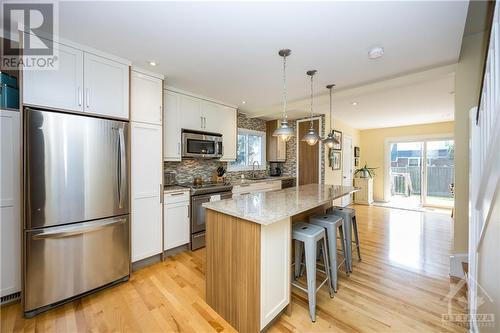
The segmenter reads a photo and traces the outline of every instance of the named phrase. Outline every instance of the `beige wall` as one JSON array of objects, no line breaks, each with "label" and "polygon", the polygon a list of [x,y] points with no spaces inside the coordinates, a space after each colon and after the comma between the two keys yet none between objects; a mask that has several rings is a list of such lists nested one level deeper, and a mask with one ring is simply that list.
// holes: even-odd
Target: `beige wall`
[{"label": "beige wall", "polygon": [[[360,146],[360,131],[341,121],[333,117],[333,125],[332,123],[334,129],[343,133],[343,136],[347,135],[352,137],[353,142],[353,146]],[[328,151],[325,151],[325,184],[329,184],[342,185],[342,170],[331,170],[333,169],[327,165],[329,165],[328,156]],[[325,135],[328,134],[330,128],[329,125],[329,115],[326,115],[325,120]],[[345,158],[344,152],[342,152],[342,158]],[[352,154],[349,158],[353,158]],[[353,162],[353,170],[354,168],[354,160]]]},{"label": "beige wall", "polygon": [[455,142],[455,203],[454,250],[455,253],[467,253],[468,249],[469,188],[468,184],[469,180],[468,155],[469,125],[469,110],[477,105],[479,96],[486,43],[485,42],[485,32],[475,34],[463,37],[459,61],[457,65],[455,79],[455,131],[456,135]]},{"label": "beige wall", "polygon": [[384,173],[386,167],[385,162],[385,145],[386,139],[390,138],[429,135],[429,136],[441,134],[453,134],[454,130],[454,126],[453,122],[444,122],[440,123],[436,123],[419,125],[363,130],[360,133],[361,147],[361,154],[360,165],[363,166],[366,162],[369,167],[378,167],[375,171],[374,186],[374,200],[379,201],[384,201],[384,184],[385,180]]}]

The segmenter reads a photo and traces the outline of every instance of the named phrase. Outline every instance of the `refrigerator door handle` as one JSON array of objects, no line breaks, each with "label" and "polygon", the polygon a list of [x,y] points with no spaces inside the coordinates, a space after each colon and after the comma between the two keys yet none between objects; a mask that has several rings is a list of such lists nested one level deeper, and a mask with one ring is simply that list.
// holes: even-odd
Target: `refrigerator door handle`
[{"label": "refrigerator door handle", "polygon": [[125,142],[123,126],[118,129],[119,137],[119,145],[120,159],[118,164],[119,174],[118,184],[119,206],[120,209],[123,208],[124,191],[126,182],[126,163]]},{"label": "refrigerator door handle", "polygon": [[121,219],[105,222],[95,226],[91,226],[84,228],[77,228],[71,227],[67,228],[67,231],[61,231],[45,232],[38,234],[32,236],[33,240],[47,239],[64,238],[84,234],[101,230],[109,226],[109,225],[120,224],[126,222],[126,218],[119,218]]}]

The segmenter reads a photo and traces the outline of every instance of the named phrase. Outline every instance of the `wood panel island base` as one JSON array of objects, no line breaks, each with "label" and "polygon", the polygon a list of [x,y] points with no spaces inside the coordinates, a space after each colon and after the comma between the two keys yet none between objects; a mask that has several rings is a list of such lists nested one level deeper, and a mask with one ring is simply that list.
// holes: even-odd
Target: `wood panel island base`
[{"label": "wood panel island base", "polygon": [[[321,213],[333,205],[333,200],[357,191],[354,187],[317,184],[310,184],[277,191],[250,194],[231,199],[203,204],[206,210],[206,299],[208,304],[237,330],[241,332],[260,332],[290,304],[291,294],[290,285],[291,273],[291,226],[294,221],[307,221],[309,216]],[[290,306],[287,312],[291,314]]]}]

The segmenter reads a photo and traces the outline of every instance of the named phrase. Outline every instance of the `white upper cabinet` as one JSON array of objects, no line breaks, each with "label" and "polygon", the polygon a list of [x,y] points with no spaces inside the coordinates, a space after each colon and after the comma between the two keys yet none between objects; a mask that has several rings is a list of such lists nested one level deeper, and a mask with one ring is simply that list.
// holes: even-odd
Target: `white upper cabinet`
[{"label": "white upper cabinet", "polygon": [[85,112],[117,118],[128,119],[129,109],[129,67],[121,63],[89,53],[84,53],[84,82],[85,92],[84,97]]},{"label": "white upper cabinet", "polygon": [[202,115],[204,127],[203,128],[204,131],[223,134],[221,131],[222,127],[220,123],[226,121],[223,119],[225,112],[225,107],[222,105],[206,101],[202,102]]},{"label": "white upper cabinet", "polygon": [[[126,61],[113,56],[99,55],[99,51],[79,46],[72,42],[66,41],[62,43],[54,43],[54,47],[58,52],[57,68],[53,70],[23,70],[23,104],[70,111],[83,112],[115,118],[129,119],[129,66]],[[36,38],[32,38],[32,43],[42,43]]]},{"label": "white upper cabinet", "polygon": [[203,99],[166,89],[164,105],[165,109],[164,116],[164,160],[177,161],[181,160],[181,129],[218,133],[223,135],[223,156],[220,160],[227,161],[231,161],[236,159],[237,119],[237,109]]},{"label": "white upper cabinet", "polygon": [[55,44],[55,48],[57,48],[59,53],[58,59],[58,68],[55,70],[23,70],[23,100],[24,104],[68,110],[79,111],[83,111],[83,51],[74,48],[59,44]]},{"label": "white upper cabinet", "polygon": [[162,99],[163,87],[163,80],[157,77],[152,76],[133,70],[131,72],[131,121],[162,125],[162,107],[163,103]]},{"label": "white upper cabinet", "polygon": [[[180,100],[182,95],[171,91],[165,90],[164,93],[164,105],[163,128],[163,158],[167,161],[181,161],[181,121],[180,106],[181,102]],[[184,118],[184,113],[182,118]]]},{"label": "white upper cabinet", "polygon": [[223,155],[221,160],[226,161],[232,161],[236,160],[237,140],[237,110],[233,108],[225,106],[222,106],[220,112],[221,112],[217,119],[219,120],[218,125],[220,129],[220,132],[223,136]]},{"label": "white upper cabinet", "polygon": [[202,114],[202,100],[197,98],[181,94],[179,94],[180,102],[180,109],[182,113],[181,123],[180,124],[182,129],[196,130],[200,131],[204,130],[204,120]]}]

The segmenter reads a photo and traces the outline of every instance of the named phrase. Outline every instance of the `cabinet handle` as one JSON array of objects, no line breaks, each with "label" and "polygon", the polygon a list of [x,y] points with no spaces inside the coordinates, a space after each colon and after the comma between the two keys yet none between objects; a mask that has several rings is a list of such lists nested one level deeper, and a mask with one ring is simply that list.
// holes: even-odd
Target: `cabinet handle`
[{"label": "cabinet handle", "polygon": [[77,90],[78,98],[78,106],[82,106],[82,92],[81,87],[78,87],[78,92]]},{"label": "cabinet handle", "polygon": [[174,192],[176,193],[172,193],[169,195],[173,196],[177,196],[185,194],[185,192]]},{"label": "cabinet handle", "polygon": [[203,128],[206,129],[206,117],[203,117],[204,121],[204,125]]},{"label": "cabinet handle", "polygon": [[89,108],[90,106],[90,98],[91,90],[92,89],[88,88],[86,90],[86,107]]},{"label": "cabinet handle", "polygon": [[203,130],[203,117],[200,116],[201,127]]},{"label": "cabinet handle", "polygon": [[177,151],[178,150],[177,154],[180,155],[180,144],[179,141],[177,147],[178,147]]}]

